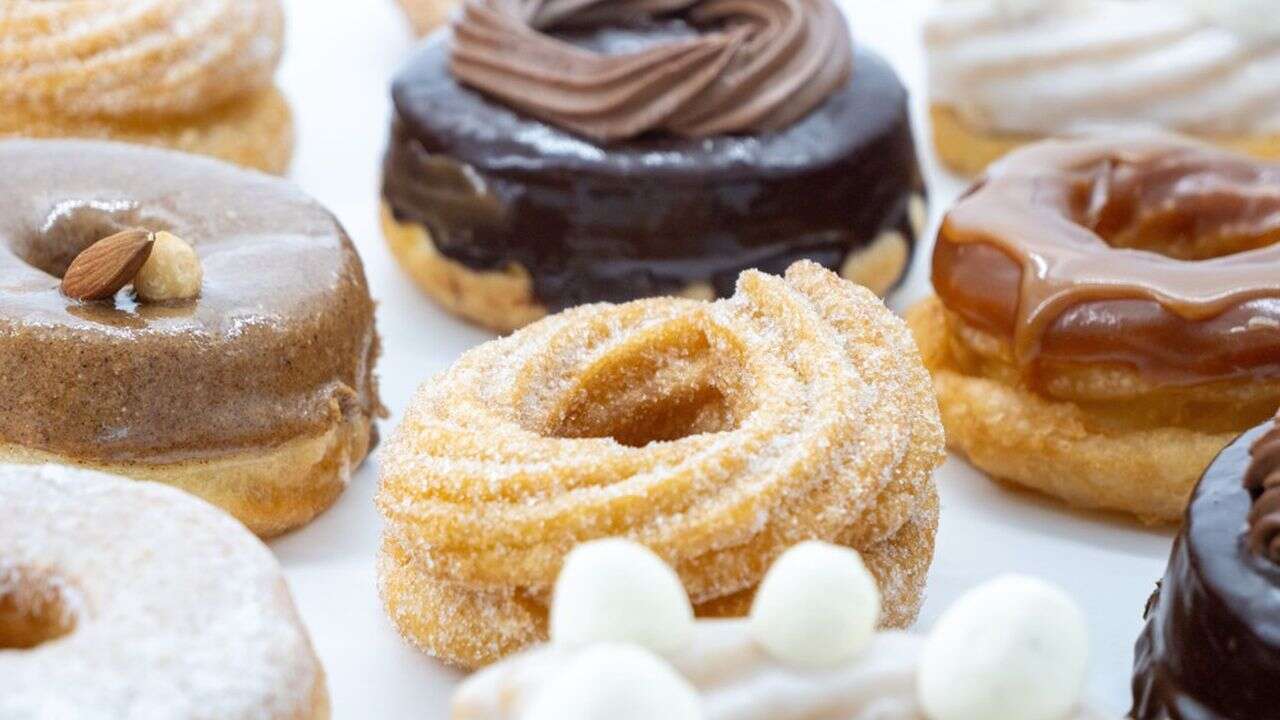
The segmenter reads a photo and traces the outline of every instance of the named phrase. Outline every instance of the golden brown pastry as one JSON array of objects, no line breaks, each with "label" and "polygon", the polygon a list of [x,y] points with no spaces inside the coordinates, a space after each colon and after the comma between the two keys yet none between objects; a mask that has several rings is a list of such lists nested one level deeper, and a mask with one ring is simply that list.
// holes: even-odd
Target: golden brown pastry
[{"label": "golden brown pastry", "polygon": [[15,0],[0,10],[0,136],[44,138],[76,137],[109,139],[168,147],[211,156],[274,173],[284,172],[292,155],[293,133],[290,109],[272,79],[282,51],[283,15],[279,0],[112,0],[57,2]]},{"label": "golden brown pastry", "polygon": [[622,535],[643,543],[676,567],[701,615],[741,615],[765,569],[787,547],[803,539],[823,539],[859,549],[885,590],[885,624],[901,628],[915,618],[932,552],[938,508],[931,473],[942,460],[942,435],[929,382],[906,328],[873,294],[812,263],[800,262],[782,278],[751,271],[742,274],[734,297],[712,303],[670,298],[585,306],[561,313],[465,354],[449,371],[423,386],[382,455],[379,507],[386,521],[379,582],[388,613],[407,638],[446,662],[471,667],[487,664],[545,637],[548,591],[565,554],[579,541]]}]

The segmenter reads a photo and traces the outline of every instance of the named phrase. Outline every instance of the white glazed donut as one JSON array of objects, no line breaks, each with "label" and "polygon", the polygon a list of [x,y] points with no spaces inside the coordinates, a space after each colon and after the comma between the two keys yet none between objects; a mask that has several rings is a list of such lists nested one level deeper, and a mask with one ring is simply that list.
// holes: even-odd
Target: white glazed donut
[{"label": "white glazed donut", "polygon": [[302,720],[329,718],[329,703],[323,674],[272,553],[237,521],[203,501],[163,485],[130,481],[99,473],[56,466],[4,466],[0,468],[0,717],[6,720],[50,720],[67,718],[199,720]]}]

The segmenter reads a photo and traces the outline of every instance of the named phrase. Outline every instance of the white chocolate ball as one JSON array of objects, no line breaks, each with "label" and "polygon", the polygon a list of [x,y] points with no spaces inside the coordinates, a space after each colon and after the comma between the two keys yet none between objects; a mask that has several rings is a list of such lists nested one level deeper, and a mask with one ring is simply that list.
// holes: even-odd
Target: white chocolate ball
[{"label": "white chocolate ball", "polygon": [[668,663],[652,653],[634,645],[602,644],[585,649],[549,680],[536,694],[520,716],[520,720],[699,720],[703,717],[698,692]]},{"label": "white chocolate ball", "polygon": [[193,299],[199,295],[203,280],[202,266],[193,247],[173,234],[162,231],[154,234],[154,241],[150,255],[135,277],[133,282],[136,293],[141,300],[151,302]]},{"label": "white chocolate ball", "polygon": [[681,581],[675,572],[650,550],[642,545],[624,539],[608,539],[581,544],[568,555],[556,583],[550,617],[550,633],[552,641],[559,644],[580,645],[602,642],[632,643],[662,654],[677,652],[691,641],[694,630],[694,611]]},{"label": "white chocolate ball", "polygon": [[923,648],[917,681],[919,698],[929,720],[1065,720],[1079,703],[1086,672],[1088,649],[1088,633],[1083,613],[1071,598],[1050,583],[1024,576],[1010,575],[995,579],[966,593],[942,615]]},{"label": "white chocolate ball", "polygon": [[778,559],[761,582],[751,611],[750,630],[754,640],[775,658],[790,665],[810,668],[834,666],[856,657],[872,640],[881,610],[881,596],[875,580],[856,551],[812,540],[793,547]]}]

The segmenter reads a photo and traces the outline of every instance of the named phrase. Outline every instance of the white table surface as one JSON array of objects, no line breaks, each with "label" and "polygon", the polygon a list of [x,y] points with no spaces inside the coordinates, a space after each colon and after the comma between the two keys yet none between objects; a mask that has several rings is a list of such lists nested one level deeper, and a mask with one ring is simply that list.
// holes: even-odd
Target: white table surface
[{"label": "white table surface", "polygon": [[[389,80],[413,44],[406,24],[391,0],[290,0],[288,47],[279,80],[294,106],[299,137],[291,178],[335,212],[360,248],[376,301],[384,354],[378,367],[383,399],[393,416],[382,424],[384,437],[396,423],[417,384],[449,365],[461,352],[491,337],[440,312],[401,274],[384,245],[377,224],[381,158],[387,133]],[[1076,513],[1039,498],[993,484],[963,462],[952,457],[936,476],[944,500],[938,545],[920,625],[926,628],[965,588],[1003,572],[1033,573],[1060,583],[1083,604],[1091,624],[1093,654],[1089,698],[1119,716],[1128,709],[1132,644],[1139,630],[1144,603],[1164,568],[1172,534],[1140,527],[1118,518]],[[327,671],[337,719],[359,718],[445,720],[451,691],[460,677],[402,642],[383,613],[376,593],[374,563],[380,524],[373,502],[377,472],[376,454],[361,470],[335,507],[304,529],[272,543]],[[924,131],[924,74],[918,27],[929,0],[846,0],[856,39],[887,56],[912,90],[919,148],[927,169],[934,221],[964,184],[938,169]],[[907,286],[890,301],[898,310],[928,292],[927,245]]]}]

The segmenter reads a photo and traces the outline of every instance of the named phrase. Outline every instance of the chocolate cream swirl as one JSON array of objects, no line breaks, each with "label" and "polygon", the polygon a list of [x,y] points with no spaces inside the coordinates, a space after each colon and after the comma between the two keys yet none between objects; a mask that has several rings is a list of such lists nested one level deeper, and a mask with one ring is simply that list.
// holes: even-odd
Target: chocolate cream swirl
[{"label": "chocolate cream swirl", "polygon": [[1249,538],[1250,546],[1254,552],[1267,557],[1276,562],[1280,562],[1280,424],[1276,424],[1253,444],[1250,450],[1251,462],[1244,479],[1245,486],[1255,498],[1249,516]]},{"label": "chocolate cream swirl", "polygon": [[[852,45],[846,21],[831,0],[469,0],[453,26],[451,69],[457,79],[527,114],[598,141],[609,142],[657,131],[692,137],[779,130],[802,118],[848,81],[852,70]],[[611,26],[643,26],[679,20],[701,32],[671,36],[668,31],[652,44],[622,54],[603,54],[552,35]]]}]

